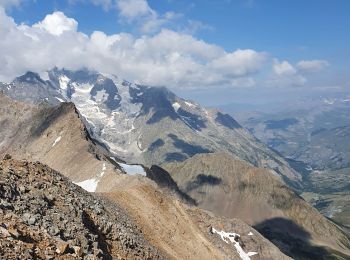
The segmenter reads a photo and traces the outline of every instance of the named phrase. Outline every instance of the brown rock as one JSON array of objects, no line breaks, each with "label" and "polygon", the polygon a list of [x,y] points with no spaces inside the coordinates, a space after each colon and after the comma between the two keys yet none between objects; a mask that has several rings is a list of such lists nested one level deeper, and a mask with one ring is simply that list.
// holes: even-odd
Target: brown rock
[{"label": "brown rock", "polygon": [[81,255],[82,257],[82,251],[81,247],[77,246],[73,246],[73,249],[76,255],[80,257]]},{"label": "brown rock", "polygon": [[11,235],[8,230],[2,227],[0,227],[0,233],[2,236],[3,237],[7,237],[11,236]]},{"label": "brown rock", "polygon": [[60,254],[64,254],[68,248],[69,246],[70,245],[66,242],[62,241],[63,242],[59,242],[57,245],[56,253]]},{"label": "brown rock", "polygon": [[5,160],[9,160],[13,157],[9,154],[5,154],[3,158]]},{"label": "brown rock", "polygon": [[20,236],[19,235],[18,231],[14,228],[13,229],[12,227],[8,229],[8,231],[12,236],[16,238]]}]

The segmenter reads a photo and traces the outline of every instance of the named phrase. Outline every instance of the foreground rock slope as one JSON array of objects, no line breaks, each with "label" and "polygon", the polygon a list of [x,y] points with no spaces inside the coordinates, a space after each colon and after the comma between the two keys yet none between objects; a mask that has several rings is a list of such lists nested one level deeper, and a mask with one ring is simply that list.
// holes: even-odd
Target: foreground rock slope
[{"label": "foreground rock slope", "polygon": [[[16,161],[6,156],[6,159],[0,162],[0,222],[0,251],[2,256],[8,259],[16,258],[27,259],[45,259],[56,258],[71,259],[75,258],[94,259],[211,259],[248,259],[243,257],[254,254],[254,259],[290,259],[285,256],[272,244],[261,236],[258,232],[241,221],[217,218],[201,210],[186,206],[157,190],[155,183],[150,185],[146,182],[142,185],[145,191],[136,188],[130,196],[122,191],[117,194],[109,194],[105,200],[100,196],[89,194],[52,169],[40,163],[30,163],[26,161]],[[230,239],[235,239],[233,243],[214,232],[215,229],[238,232]],[[127,199],[131,204],[121,203]],[[237,246],[241,247],[241,251],[236,250]],[[131,186],[141,186],[140,183]],[[129,193],[131,188],[125,188]]]},{"label": "foreground rock slope", "polygon": [[115,205],[109,205],[104,201],[91,195],[72,183],[58,173],[39,163],[29,163],[25,161],[5,160],[0,163],[0,195],[1,203],[0,210],[1,228],[0,251],[3,257],[27,259],[39,258],[43,259],[54,258],[64,255],[74,257],[100,258],[107,259],[112,257],[134,259],[163,259],[162,255],[145,240],[140,230],[128,217],[122,210]]}]

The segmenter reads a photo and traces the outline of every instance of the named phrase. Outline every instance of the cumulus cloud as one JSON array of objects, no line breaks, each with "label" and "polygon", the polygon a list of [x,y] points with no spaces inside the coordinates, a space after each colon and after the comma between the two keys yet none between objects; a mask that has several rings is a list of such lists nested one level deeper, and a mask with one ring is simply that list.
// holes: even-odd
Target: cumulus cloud
[{"label": "cumulus cloud", "polygon": [[301,60],[297,65],[298,69],[305,72],[316,72],[322,70],[330,65],[329,64],[327,61],[323,60]]},{"label": "cumulus cloud", "polygon": [[276,75],[281,76],[288,76],[295,75],[297,71],[296,70],[288,61],[284,61],[280,62],[277,60],[274,61],[273,69]]},{"label": "cumulus cloud", "polygon": [[0,64],[0,80],[9,80],[28,70],[42,72],[56,66],[71,69],[77,69],[85,67],[105,73],[115,74],[128,80],[150,85],[161,85],[176,88],[198,88],[217,87],[218,85],[233,86],[240,84],[247,86],[254,85],[253,75],[259,72],[264,65],[266,54],[252,50],[238,50],[231,52],[227,52],[222,48],[213,44],[209,44],[190,35],[183,33],[165,29],[153,35],[145,35],[137,37],[127,33],[109,35],[95,30],[90,36],[78,31],[78,23],[74,19],[66,17],[62,12],[55,12],[46,16],[43,20],[33,25],[17,24],[0,7]]},{"label": "cumulus cloud", "polygon": [[274,58],[272,67],[273,71],[273,74],[271,78],[267,81],[270,86],[284,87],[287,86],[301,86],[305,84],[307,80],[304,76],[302,76],[296,68],[291,64],[287,61],[285,60],[281,62],[279,60],[275,59]]},{"label": "cumulus cloud", "polygon": [[155,10],[151,9],[146,0],[117,0],[117,6],[120,12],[120,15],[128,19],[133,19],[137,18],[141,16],[150,15],[150,16],[155,15]]},{"label": "cumulus cloud", "polygon": [[34,28],[40,28],[45,30],[49,33],[55,35],[59,35],[66,31],[76,31],[78,25],[77,21],[71,18],[66,17],[63,12],[55,12],[52,14],[50,14],[45,17],[44,20],[33,25]]}]

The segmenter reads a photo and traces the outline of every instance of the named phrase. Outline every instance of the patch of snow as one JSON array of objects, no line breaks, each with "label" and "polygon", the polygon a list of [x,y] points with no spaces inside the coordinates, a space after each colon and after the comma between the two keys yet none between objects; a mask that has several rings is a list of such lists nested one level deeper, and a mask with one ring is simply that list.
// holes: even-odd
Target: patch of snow
[{"label": "patch of snow", "polygon": [[118,163],[122,168],[128,175],[134,175],[138,174],[141,175],[146,176],[146,173],[144,169],[141,165],[131,165],[120,163]]},{"label": "patch of snow", "polygon": [[192,107],[196,107],[196,105],[190,102],[186,101],[185,100],[185,104],[188,106],[194,108]]},{"label": "patch of snow", "polygon": [[306,170],[311,171],[314,169],[312,167],[308,165],[306,168]]},{"label": "patch of snow", "polygon": [[61,136],[60,136],[56,138],[52,146],[53,147],[61,140]]},{"label": "patch of snow", "polygon": [[100,178],[104,176],[106,168],[106,164],[104,163],[103,162],[102,171],[100,175]]},{"label": "patch of snow", "polygon": [[73,183],[81,187],[85,190],[89,192],[95,192],[98,184],[99,180],[95,178],[91,178],[93,179],[89,179],[81,182],[75,183],[74,181]]},{"label": "patch of snow", "polygon": [[65,102],[63,99],[56,97],[55,97],[58,101],[63,102],[61,103]]},{"label": "patch of snow", "polygon": [[182,106],[177,102],[176,102],[172,104],[172,106],[177,113],[178,109]]},{"label": "patch of snow", "polygon": [[50,80],[49,75],[47,71],[43,71],[45,72],[40,72],[39,74],[41,79],[46,80]]},{"label": "patch of snow", "polygon": [[95,98],[96,102],[100,103],[105,102],[108,98],[109,94],[107,93],[105,89],[104,89],[100,91],[97,91]]},{"label": "patch of snow", "polygon": [[324,103],[329,105],[333,105],[334,104],[336,100],[334,99],[324,99]]},{"label": "patch of snow", "polygon": [[68,86],[68,84],[70,80],[67,76],[63,75],[64,76],[59,77],[59,83],[60,87],[62,90],[66,90]]},{"label": "patch of snow", "polygon": [[106,164],[107,163],[103,163],[102,167],[102,171],[98,177],[89,179],[81,182],[72,182],[75,184],[81,187],[85,190],[89,192],[95,192],[97,188],[98,184],[103,176],[104,176],[106,169],[107,169]]},{"label": "patch of snow", "polygon": [[342,211],[342,206],[336,206],[338,207],[333,207],[330,209],[329,210],[326,215],[328,216],[326,217],[333,218],[335,214],[341,213],[343,210]]},{"label": "patch of snow", "polygon": [[240,237],[240,235],[232,232],[230,233],[223,231],[219,231],[212,227],[212,230],[211,230],[213,234],[218,234],[225,243],[230,243],[228,242],[234,243],[234,245],[238,253],[242,260],[250,260],[250,256],[252,256],[258,254],[257,252],[250,252],[246,253],[243,249],[239,243],[238,239],[237,240],[235,239]]}]

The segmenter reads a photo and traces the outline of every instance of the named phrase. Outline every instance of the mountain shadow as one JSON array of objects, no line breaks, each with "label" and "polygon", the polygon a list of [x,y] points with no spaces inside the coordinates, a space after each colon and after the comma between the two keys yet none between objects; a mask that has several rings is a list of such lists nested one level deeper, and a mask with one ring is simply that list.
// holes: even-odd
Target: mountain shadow
[{"label": "mountain shadow", "polygon": [[180,150],[179,152],[175,152],[167,153],[165,159],[166,162],[179,161],[183,161],[197,154],[204,153],[209,153],[213,152],[208,149],[198,145],[194,145],[186,142],[183,140],[179,139],[176,135],[172,134],[168,134],[168,138],[169,136],[172,140],[174,146]]},{"label": "mountain shadow", "polygon": [[215,121],[220,124],[232,130],[240,128],[242,128],[237,121],[234,120],[230,115],[221,113],[222,112],[218,112]]},{"label": "mountain shadow", "polygon": [[187,194],[181,191],[176,183],[168,172],[162,168],[156,165],[152,165],[150,169],[148,170],[147,171],[147,177],[153,180],[154,181],[162,188],[168,189],[169,191],[173,192],[183,201],[191,205],[197,205],[197,202],[191,197]]},{"label": "mountain shadow", "polygon": [[200,175],[197,175],[195,180],[193,181],[188,182],[186,188],[186,192],[189,192],[200,187],[201,186],[205,185],[209,185],[213,186],[218,185],[222,182],[222,179],[212,175],[198,174]]},{"label": "mountain shadow", "polygon": [[328,248],[313,245],[310,241],[311,241],[311,235],[304,229],[294,222],[285,218],[277,217],[270,219],[266,220],[254,226],[253,227],[257,230],[266,238],[272,242],[276,246],[285,254],[295,259],[300,260],[308,260],[313,259],[317,260],[344,259],[349,259],[349,257],[337,251],[332,250]]},{"label": "mountain shadow", "polygon": [[173,134],[169,134],[168,136],[173,140],[173,143],[175,147],[181,150],[181,152],[182,152],[190,157],[196,154],[201,153],[208,153],[212,152],[208,149],[198,145],[193,145],[182,140],[178,138],[179,137]]},{"label": "mountain shadow", "polygon": [[166,143],[161,139],[160,138],[158,139],[152,143],[150,145],[148,148],[149,151],[154,151],[159,148],[163,146]]},{"label": "mountain shadow", "polygon": [[195,130],[200,131],[204,128],[206,128],[206,120],[202,119],[201,116],[191,113],[181,108],[179,108],[177,112],[180,116],[183,121],[184,121]]},{"label": "mountain shadow", "polygon": [[[42,109],[32,118],[30,119],[36,122],[41,122],[37,124],[31,129],[31,133],[32,137],[37,137],[42,135],[48,127],[50,127],[53,123],[57,121],[66,114],[73,110],[77,112],[73,104],[74,103],[63,103],[59,105],[54,107],[47,107],[47,109]],[[40,119],[45,118],[43,121]]]}]

